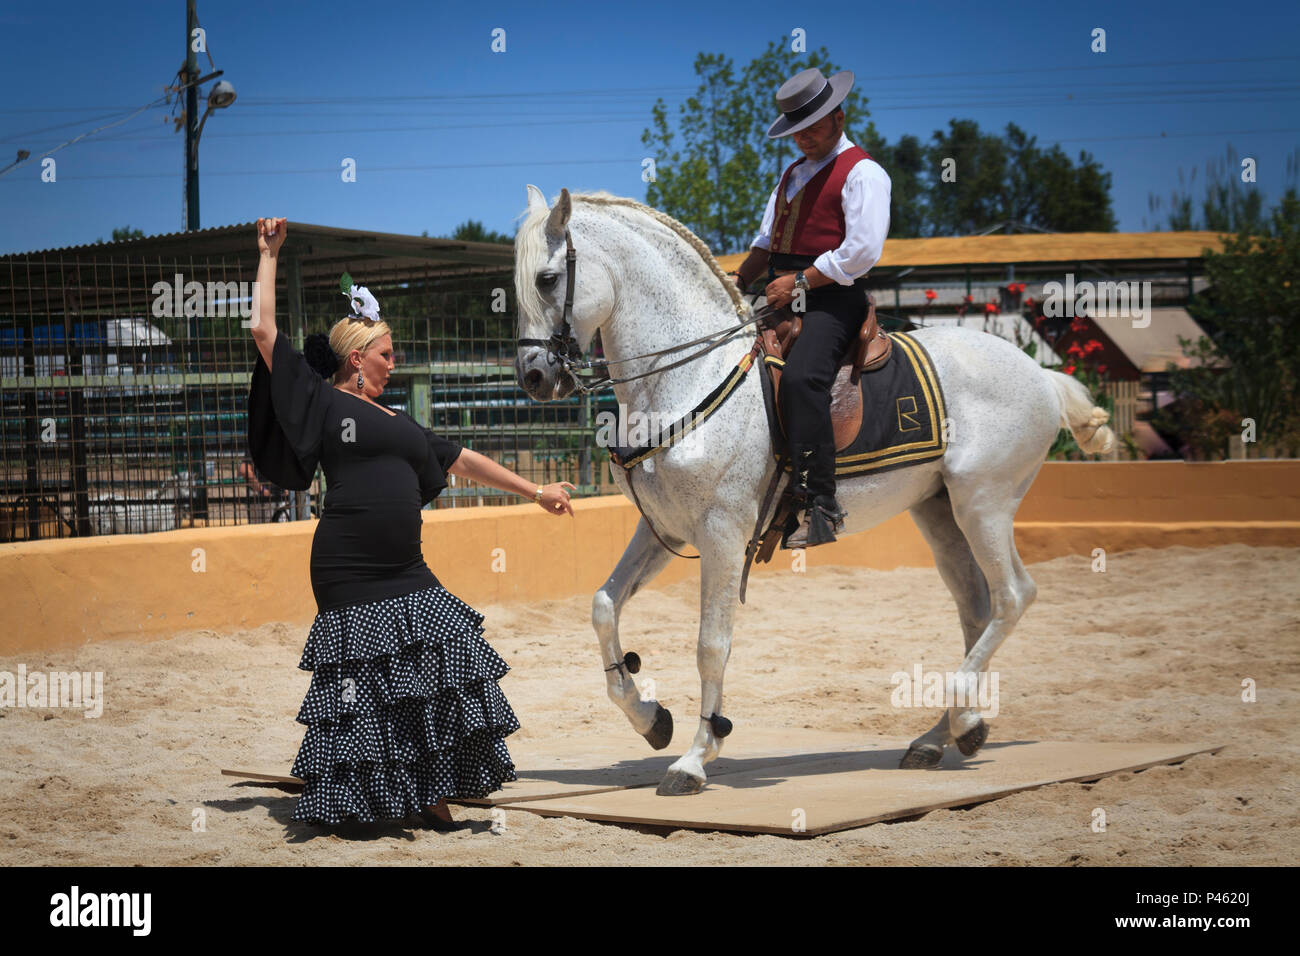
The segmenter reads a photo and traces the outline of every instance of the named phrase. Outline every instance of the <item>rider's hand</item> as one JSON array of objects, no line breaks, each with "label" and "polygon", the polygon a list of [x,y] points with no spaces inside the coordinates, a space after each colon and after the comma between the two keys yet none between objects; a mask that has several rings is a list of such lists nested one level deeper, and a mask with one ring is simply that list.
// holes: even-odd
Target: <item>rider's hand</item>
[{"label": "rider's hand", "polygon": [[768,304],[776,308],[780,308],[790,305],[794,298],[795,275],[786,275],[777,277],[765,287],[765,294]]},{"label": "rider's hand", "polygon": [[576,491],[576,486],[568,482],[559,482],[543,486],[543,493],[539,503],[542,508],[552,515],[560,515],[566,512],[572,516],[573,512],[566,487]]},{"label": "rider's hand", "polygon": [[260,253],[266,255],[276,255],[285,238],[287,231],[287,220],[283,218],[275,218],[258,218],[257,223],[258,245]]}]

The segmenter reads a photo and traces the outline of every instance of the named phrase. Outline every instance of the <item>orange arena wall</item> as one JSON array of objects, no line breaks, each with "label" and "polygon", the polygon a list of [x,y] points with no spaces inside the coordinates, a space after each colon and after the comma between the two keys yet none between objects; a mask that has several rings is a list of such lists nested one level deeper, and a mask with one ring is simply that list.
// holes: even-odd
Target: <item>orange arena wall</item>
[{"label": "orange arena wall", "polygon": [[[315,613],[308,567],[314,521],[0,544],[0,593],[4,594],[4,627],[0,634],[0,654],[49,649],[114,638],[158,638],[193,629],[225,631],[281,621],[309,624]],[[1300,461],[1065,463],[1046,463],[1017,514],[1015,540],[1026,564],[1075,553],[1089,558],[1096,547],[1113,553],[1147,547],[1222,545],[1300,546]],[[552,517],[529,505],[424,511],[423,547],[426,561],[444,586],[473,606],[592,594],[609,575],[634,531],[638,516],[632,504],[619,495],[574,501],[575,518]],[[806,567],[845,565],[879,569],[934,565],[929,549],[906,513],[871,530],[805,553]],[[761,588],[765,574],[791,573],[791,552],[777,552],[770,564],[754,566],[749,588]],[[652,588],[698,575],[697,563],[678,558],[650,584]]]}]

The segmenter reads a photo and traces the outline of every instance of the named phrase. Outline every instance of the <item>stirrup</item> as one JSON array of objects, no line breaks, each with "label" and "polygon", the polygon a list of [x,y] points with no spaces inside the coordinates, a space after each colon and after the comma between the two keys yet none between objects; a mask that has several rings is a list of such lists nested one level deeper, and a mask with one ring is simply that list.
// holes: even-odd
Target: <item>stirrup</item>
[{"label": "stirrup", "polygon": [[[803,520],[786,530],[780,546],[785,550],[811,547],[836,541],[835,532],[842,532],[847,514],[839,505],[835,498],[829,495],[817,495],[806,509]],[[791,542],[806,525],[806,533],[804,542]]]},{"label": "stirrup", "polygon": [[833,495],[817,495],[809,512],[808,547],[836,541],[835,532],[842,532],[847,514],[839,505]]}]

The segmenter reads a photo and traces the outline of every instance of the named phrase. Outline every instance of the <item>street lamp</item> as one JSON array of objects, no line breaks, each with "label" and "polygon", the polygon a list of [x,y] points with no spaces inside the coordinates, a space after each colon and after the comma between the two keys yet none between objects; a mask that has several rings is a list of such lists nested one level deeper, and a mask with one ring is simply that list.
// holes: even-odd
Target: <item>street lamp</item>
[{"label": "street lamp", "polygon": [[185,198],[183,225],[185,231],[197,230],[199,225],[198,144],[203,126],[213,110],[227,107],[236,100],[235,88],[227,81],[221,80],[212,87],[207,98],[207,109],[198,121],[198,88],[202,83],[221,76],[224,71],[219,70],[199,78],[196,65],[188,62],[182,69],[182,75],[185,79],[186,105],[184,120],[186,137]]},{"label": "street lamp", "polygon": [[27,159],[30,155],[29,151],[21,149],[17,151],[17,157],[15,161],[2,169],[0,169],[0,175],[2,175],[10,169]]},{"label": "street lamp", "polygon": [[[210,90],[207,101],[207,107],[201,119],[195,137],[195,144],[196,148],[206,120],[213,110],[230,106],[236,99],[236,92],[232,84],[224,80],[220,80]],[[197,166],[197,151],[194,155],[195,166]]]}]

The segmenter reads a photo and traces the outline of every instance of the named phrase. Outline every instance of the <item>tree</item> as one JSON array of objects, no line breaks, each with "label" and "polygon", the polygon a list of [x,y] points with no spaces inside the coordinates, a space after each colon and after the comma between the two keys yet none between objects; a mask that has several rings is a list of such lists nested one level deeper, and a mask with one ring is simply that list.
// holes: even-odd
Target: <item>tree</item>
[{"label": "tree", "polygon": [[[681,221],[720,254],[746,250],[759,228],[767,200],[782,172],[798,153],[790,138],[768,139],[767,129],[778,114],[774,94],[787,79],[800,70],[816,67],[828,76],[839,70],[824,47],[796,59],[789,56],[784,40],[777,40],[739,72],[739,83],[733,61],[724,55],[701,53],[693,65],[701,84],[696,93],[679,106],[676,130],[669,121],[669,109],[661,97],[652,108],[651,126],[643,131],[642,143],[652,151],[655,173],[647,188],[646,202]],[[845,133],[856,143],[880,141],[865,107],[865,100],[856,89],[845,99]]]},{"label": "tree", "polygon": [[862,144],[868,153],[885,169],[891,179],[890,234],[895,237],[920,237],[926,228],[927,205],[926,160],[925,147],[916,136],[904,134],[894,146],[884,142]]},{"label": "tree", "polygon": [[[469,219],[457,226],[450,236],[440,237],[463,241],[482,242],[504,244],[513,244],[514,238],[498,232],[486,229],[483,223],[473,219]],[[428,237],[428,232],[424,229],[421,236]]]},{"label": "tree", "polygon": [[[1205,162],[1206,186],[1198,217],[1196,203],[1191,194],[1197,175],[1195,167],[1186,175],[1180,165],[1178,172],[1179,187],[1169,196],[1166,223],[1168,228],[1175,231],[1204,230],[1223,232],[1238,232],[1244,230],[1260,232],[1267,228],[1267,218],[1263,212],[1263,198],[1256,184],[1242,180],[1243,167],[1234,148],[1228,143],[1223,157]],[[1300,148],[1288,156],[1285,184],[1294,186],[1300,173]],[[1165,201],[1155,193],[1148,193],[1148,210],[1153,216],[1161,212]],[[1158,232],[1161,228],[1158,222],[1154,227]]]},{"label": "tree", "polygon": [[[139,238],[144,238],[145,233],[140,229],[128,226],[114,228],[112,231],[112,241],[114,242]],[[101,236],[96,242],[104,242]]]},{"label": "tree", "polygon": [[[1056,145],[1045,151],[1015,123],[1009,123],[1003,136],[982,133],[972,120],[950,120],[948,131],[935,131],[925,152],[928,199],[922,235],[969,235],[1009,220],[1048,231],[1114,231],[1117,225],[1109,196],[1111,178],[1086,151],[1080,153],[1078,166]],[[944,181],[945,162],[953,172],[952,181]]]},{"label": "tree", "polygon": [[1055,143],[1049,151],[1033,153],[1030,180],[1035,191],[1031,215],[1025,220],[1050,231],[1068,232],[1089,231],[1113,232],[1118,228],[1110,200],[1111,173],[1106,173],[1087,151],[1080,151],[1077,167]]},{"label": "tree", "polygon": [[[957,235],[970,234],[1011,217],[1004,214],[1007,210],[1007,147],[1000,138],[981,134],[977,123],[970,120],[950,120],[948,132],[935,131],[926,150],[926,167],[933,172],[930,181],[927,227],[930,235]],[[956,177],[950,182],[944,182],[943,173],[946,163]]]},{"label": "tree", "polygon": [[1210,288],[1189,302],[1187,310],[1207,334],[1196,341],[1180,339],[1184,353],[1198,364],[1185,370],[1169,366],[1170,386],[1179,402],[1152,419],[1156,425],[1179,433],[1200,453],[1209,458],[1226,452],[1228,435],[1245,430],[1244,420],[1252,420],[1258,447],[1287,449],[1294,458],[1300,446],[1300,287],[1300,194],[1291,186],[1258,232],[1244,224],[1235,236],[1224,237],[1222,252],[1207,251],[1204,262]]},{"label": "tree", "polygon": [[[890,236],[899,237],[974,233],[1010,219],[1049,231],[1113,231],[1116,226],[1109,195],[1111,178],[1087,152],[1081,152],[1076,165],[1057,145],[1046,151],[1013,123],[1002,136],[981,133],[975,121],[953,119],[947,131],[934,131],[929,144],[908,133],[892,145],[881,138],[870,119],[865,97],[856,89],[845,99],[845,134],[882,165],[891,178]],[[828,75],[839,70],[823,47],[797,60],[789,57],[784,41],[775,41],[739,72],[725,55],[701,53],[693,65],[701,86],[679,107],[675,129],[667,106],[661,98],[652,107],[651,125],[641,134],[655,164],[655,178],[649,182],[645,201],[680,220],[710,245],[716,254],[746,250],[758,229],[767,199],[787,166],[799,155],[791,138],[769,139],[766,131],[777,114],[774,93],[794,72],[814,65]],[[943,176],[945,158],[955,161],[956,180]]]},{"label": "tree", "polygon": [[[1200,216],[1196,216],[1196,200],[1192,200],[1192,190],[1196,183],[1196,168],[1184,175],[1182,165],[1178,169],[1178,186],[1169,197],[1169,210],[1166,214],[1166,224],[1177,233],[1195,229],[1204,229],[1219,233],[1241,232],[1244,228],[1258,233],[1265,228],[1264,200],[1254,183],[1244,183],[1240,174],[1242,168],[1231,142],[1218,160],[1205,160],[1205,195],[1200,205]],[[1147,193],[1147,211],[1155,215],[1164,209],[1165,200],[1153,193]],[[1295,183],[1294,165],[1300,149],[1287,159],[1288,179]],[[1161,230],[1157,221],[1156,230]]]}]

